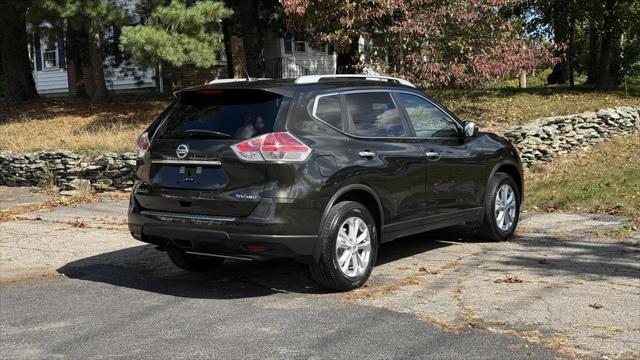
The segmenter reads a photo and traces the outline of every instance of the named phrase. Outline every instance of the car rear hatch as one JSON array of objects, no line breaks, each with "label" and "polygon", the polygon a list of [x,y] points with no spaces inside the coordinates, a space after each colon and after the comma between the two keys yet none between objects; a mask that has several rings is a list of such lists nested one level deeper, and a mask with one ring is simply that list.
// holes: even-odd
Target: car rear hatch
[{"label": "car rear hatch", "polygon": [[278,120],[286,115],[289,98],[269,91],[250,89],[202,89],[179,93],[177,102],[161,121],[151,141],[151,145],[142,166],[149,184],[143,184],[134,197],[144,209],[157,211],[239,217],[249,215],[260,201],[266,175],[266,166],[264,162],[250,162],[239,159],[230,146],[259,135],[272,132]]}]

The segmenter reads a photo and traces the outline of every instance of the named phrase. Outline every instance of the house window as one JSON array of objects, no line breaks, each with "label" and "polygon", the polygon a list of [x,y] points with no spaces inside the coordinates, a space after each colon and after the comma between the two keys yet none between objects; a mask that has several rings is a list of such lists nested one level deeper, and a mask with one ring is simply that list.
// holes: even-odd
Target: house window
[{"label": "house window", "polygon": [[222,48],[216,52],[215,55],[215,59],[217,64],[220,65],[226,65],[227,63],[227,61],[226,52],[224,48]]},{"label": "house window", "polygon": [[42,61],[44,69],[58,68],[58,51],[57,40],[55,37],[47,36],[43,36],[41,46],[42,57]]},{"label": "house window", "polygon": [[304,53],[306,50],[306,42],[304,41],[294,41],[294,52],[300,53]]},{"label": "house window", "polygon": [[286,34],[284,38],[284,53],[287,54],[292,54],[292,44],[293,36],[290,34]]},{"label": "house window", "polygon": [[318,54],[322,54],[326,53],[326,44],[311,43],[310,41],[309,45],[310,49],[312,49],[314,52]]}]

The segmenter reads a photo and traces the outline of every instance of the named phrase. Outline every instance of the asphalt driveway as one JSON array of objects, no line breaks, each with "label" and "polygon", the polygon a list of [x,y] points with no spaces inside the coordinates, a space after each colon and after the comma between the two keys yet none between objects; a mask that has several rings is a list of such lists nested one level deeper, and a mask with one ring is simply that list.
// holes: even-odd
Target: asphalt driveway
[{"label": "asphalt driveway", "polygon": [[[10,359],[54,358],[277,358],[372,358],[488,359],[594,357],[634,358],[640,355],[640,240],[636,234],[622,239],[610,232],[623,224],[618,217],[582,214],[526,214],[516,238],[508,243],[479,243],[465,228],[433,232],[396,241],[383,247],[375,272],[365,288],[349,293],[330,294],[314,286],[304,266],[287,261],[227,262],[215,273],[191,274],[175,268],[160,251],[131,239],[124,225],[125,201],[106,198],[98,203],[18,213],[12,221],[0,222],[0,357]],[[0,209],[21,206],[31,201],[47,201],[27,190],[0,189]]]}]

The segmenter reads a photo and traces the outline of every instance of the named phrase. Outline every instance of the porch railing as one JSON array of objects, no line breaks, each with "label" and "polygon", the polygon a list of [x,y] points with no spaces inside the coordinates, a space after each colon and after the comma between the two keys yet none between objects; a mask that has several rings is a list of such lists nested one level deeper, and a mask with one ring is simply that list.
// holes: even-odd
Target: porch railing
[{"label": "porch railing", "polygon": [[297,63],[293,60],[289,58],[285,57],[280,57],[276,58],[265,60],[265,73],[266,77],[273,78],[296,78],[300,76],[309,75],[309,69]]}]

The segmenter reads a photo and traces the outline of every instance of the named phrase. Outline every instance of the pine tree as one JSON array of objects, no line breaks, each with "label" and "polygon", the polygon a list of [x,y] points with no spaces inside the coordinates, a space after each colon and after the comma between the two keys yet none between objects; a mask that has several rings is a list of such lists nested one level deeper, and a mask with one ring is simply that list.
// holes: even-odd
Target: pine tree
[{"label": "pine tree", "polygon": [[197,2],[193,5],[189,6],[178,0],[174,0],[167,6],[161,6],[154,9],[149,17],[143,25],[122,27],[121,44],[123,50],[131,54],[134,61],[144,66],[151,67],[161,63],[167,63],[177,67],[186,64],[192,64],[198,67],[206,68],[214,65],[216,52],[222,48],[222,20],[231,15],[232,11],[226,8],[222,2],[206,0]]}]

